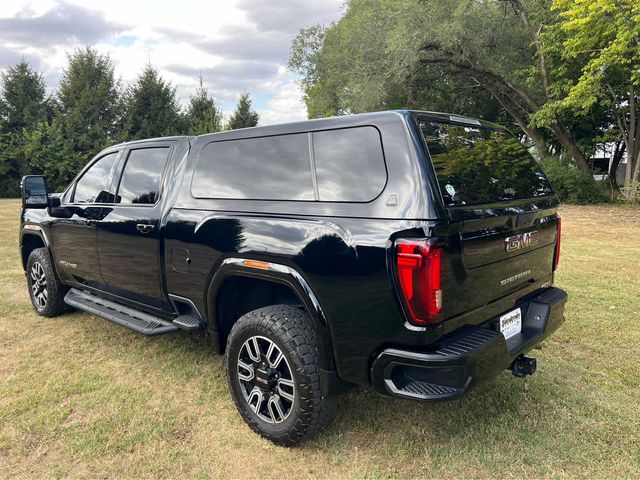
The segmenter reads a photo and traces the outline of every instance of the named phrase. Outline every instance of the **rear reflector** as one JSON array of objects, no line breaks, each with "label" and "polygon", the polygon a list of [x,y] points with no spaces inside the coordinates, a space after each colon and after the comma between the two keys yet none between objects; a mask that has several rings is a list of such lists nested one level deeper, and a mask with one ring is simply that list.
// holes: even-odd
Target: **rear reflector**
[{"label": "rear reflector", "polygon": [[441,287],[441,263],[442,251],[441,247],[431,245],[425,240],[397,240],[396,245],[396,265],[398,282],[403,299],[408,312],[410,323],[421,326],[437,322],[443,307],[443,293]]},{"label": "rear reflector", "polygon": [[561,219],[562,218],[558,217],[557,226],[557,239],[555,255],[554,270],[555,271],[558,267],[560,259],[561,243]]}]

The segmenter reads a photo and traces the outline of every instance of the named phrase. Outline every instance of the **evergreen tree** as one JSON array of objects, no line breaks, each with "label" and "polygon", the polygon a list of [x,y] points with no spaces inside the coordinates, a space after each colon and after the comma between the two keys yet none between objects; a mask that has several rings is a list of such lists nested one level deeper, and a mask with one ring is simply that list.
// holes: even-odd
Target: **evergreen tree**
[{"label": "evergreen tree", "polygon": [[54,119],[51,123],[44,121],[39,123],[29,130],[24,130],[24,153],[29,160],[30,174],[40,174],[47,177],[48,186],[51,191],[62,191],[68,184],[71,176],[75,175],[77,166],[76,158],[68,153],[72,150],[63,133],[63,118]]},{"label": "evergreen tree", "polygon": [[41,74],[31,69],[27,61],[23,59],[16,65],[8,69],[1,74],[2,84],[0,91],[0,197],[14,197],[19,196],[19,182],[22,175],[28,172],[27,161],[23,149],[23,131],[30,128],[36,123],[46,118],[47,111],[44,80]]},{"label": "evergreen tree", "polygon": [[125,102],[126,106],[125,111],[124,128],[121,136],[123,140],[131,140],[183,134],[185,130],[184,119],[181,113],[175,89],[170,83],[163,80],[156,69],[152,65],[147,65],[127,94]]},{"label": "evergreen tree", "polygon": [[196,95],[190,99],[186,117],[188,128],[188,134],[193,135],[199,135],[208,133],[219,132],[222,128],[222,113],[216,106],[213,98],[209,97],[206,87],[204,87],[202,78],[200,77],[199,87],[196,91]]},{"label": "evergreen tree", "polygon": [[21,176],[25,170],[25,158],[23,152],[21,137],[19,133],[2,131],[7,129],[6,125],[0,125],[0,198],[14,198],[20,196],[20,190],[19,185]]},{"label": "evergreen tree", "polygon": [[67,152],[70,161],[63,176],[68,180],[93,156],[108,145],[114,142],[120,106],[119,82],[115,78],[113,64],[109,56],[100,54],[92,46],[74,51],[68,58],[69,64],[62,74],[57,96],[60,112],[60,126],[62,134],[66,140]]},{"label": "evergreen tree", "polygon": [[28,128],[45,118],[46,114],[45,84],[42,74],[31,69],[27,61],[23,59],[16,65],[1,74],[2,80],[2,89],[0,93],[0,116],[3,120],[3,131],[21,133],[24,128]]},{"label": "evergreen tree", "polygon": [[227,125],[227,128],[231,130],[257,126],[259,118],[259,114],[251,108],[252,102],[247,91],[241,94],[241,95],[236,108]]}]

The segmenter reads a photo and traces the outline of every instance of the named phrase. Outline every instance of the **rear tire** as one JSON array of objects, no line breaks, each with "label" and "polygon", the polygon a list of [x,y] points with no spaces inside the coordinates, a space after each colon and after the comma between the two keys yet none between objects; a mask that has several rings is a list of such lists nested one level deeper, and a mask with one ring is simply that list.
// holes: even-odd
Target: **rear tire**
[{"label": "rear tire", "polygon": [[255,310],[244,315],[235,323],[228,338],[225,356],[228,384],[236,406],[246,423],[257,433],[278,445],[290,446],[310,438],[326,426],[334,417],[337,405],[337,398],[323,398],[321,386],[316,333],[312,322],[303,310],[289,305],[274,305]]},{"label": "rear tire", "polygon": [[64,301],[64,297],[68,289],[59,280],[55,272],[47,248],[36,248],[30,254],[27,263],[27,280],[31,302],[38,315],[46,317],[54,317],[63,314],[68,309]]}]

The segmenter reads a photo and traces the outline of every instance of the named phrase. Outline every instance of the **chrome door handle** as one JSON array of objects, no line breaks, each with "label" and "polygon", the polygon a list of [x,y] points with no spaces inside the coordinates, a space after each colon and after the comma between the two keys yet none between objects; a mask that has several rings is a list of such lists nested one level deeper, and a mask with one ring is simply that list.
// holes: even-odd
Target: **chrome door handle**
[{"label": "chrome door handle", "polygon": [[138,231],[145,234],[150,232],[153,230],[154,226],[155,225],[147,224],[137,224],[136,228],[137,228]]}]

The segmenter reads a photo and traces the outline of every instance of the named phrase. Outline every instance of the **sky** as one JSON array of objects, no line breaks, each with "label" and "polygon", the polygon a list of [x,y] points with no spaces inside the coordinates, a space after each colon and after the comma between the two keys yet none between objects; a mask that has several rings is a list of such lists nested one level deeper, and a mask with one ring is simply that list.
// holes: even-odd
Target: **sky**
[{"label": "sky", "polygon": [[60,74],[67,62],[67,54],[77,48],[92,44],[102,53],[108,53],[114,62],[116,75],[125,83],[133,82],[148,61],[157,67],[163,77],[174,85],[183,104],[193,95],[201,74],[209,92],[227,115],[233,111],[241,91],[249,91],[260,116],[261,125],[306,119],[306,113],[301,92],[292,73],[286,69],[291,41],[299,29],[316,23],[327,24],[338,19],[342,11],[343,0],[117,0],[101,1],[79,0],[1,0],[0,5],[0,71],[14,64],[24,57],[44,75],[48,90],[53,91],[57,86]]}]

